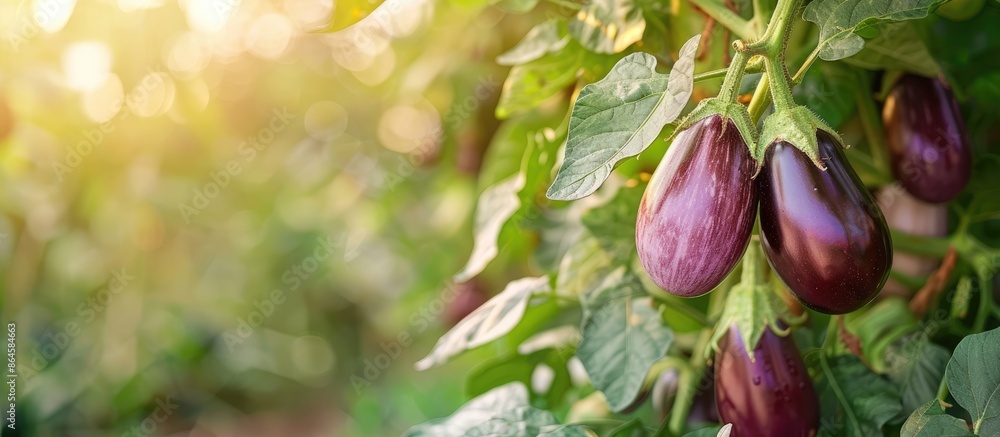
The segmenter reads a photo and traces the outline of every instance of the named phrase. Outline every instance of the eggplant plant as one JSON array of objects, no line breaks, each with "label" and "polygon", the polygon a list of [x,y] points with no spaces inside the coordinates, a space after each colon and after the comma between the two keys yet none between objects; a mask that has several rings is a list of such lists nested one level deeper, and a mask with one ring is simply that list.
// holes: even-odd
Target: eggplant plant
[{"label": "eggplant plant", "polygon": [[[507,242],[527,250],[517,270],[532,276],[513,280],[443,335],[416,368],[443,366],[469,350],[494,355],[465,380],[470,401],[451,415],[412,427],[405,435],[739,436],[988,435],[1000,428],[998,405],[984,405],[979,395],[1000,389],[998,319],[990,291],[1000,257],[996,188],[1000,159],[990,148],[1000,136],[1000,87],[994,59],[997,41],[958,42],[974,29],[994,35],[1000,7],[979,5],[975,13],[935,13],[945,0],[825,0],[633,2],[551,0],[551,5],[497,3],[506,12],[547,8],[549,15],[496,60],[511,68],[495,110],[515,145],[507,177],[484,180],[474,219],[475,245],[457,281],[508,279]],[[911,257],[931,260],[930,266],[911,270],[894,261]],[[935,230],[906,225],[934,213]],[[879,294],[890,279],[909,292]],[[715,398],[711,414],[698,413],[702,400]],[[937,209],[904,208],[912,197]],[[948,253],[956,253],[954,262],[935,264]],[[941,50],[941,40],[964,46]],[[543,127],[525,127],[549,119]]]}]

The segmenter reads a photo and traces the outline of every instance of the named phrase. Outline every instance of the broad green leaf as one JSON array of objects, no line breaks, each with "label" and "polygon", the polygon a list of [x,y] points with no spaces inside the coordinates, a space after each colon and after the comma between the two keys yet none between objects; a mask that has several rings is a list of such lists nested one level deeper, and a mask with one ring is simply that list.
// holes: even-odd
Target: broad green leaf
[{"label": "broad green leaf", "polygon": [[896,69],[931,77],[937,76],[940,72],[940,68],[930,53],[920,35],[912,24],[907,22],[885,24],[878,27],[879,33],[872,39],[865,42],[864,49],[852,56],[845,58],[845,62],[871,70]]},{"label": "broad green leaf", "polygon": [[874,373],[853,355],[842,355],[835,358],[830,358],[827,366],[823,366],[822,378],[819,382],[822,416],[834,424],[822,427],[830,434],[840,436],[858,436],[881,435],[881,427],[898,415],[902,407],[900,403],[898,391],[891,382]]},{"label": "broad green leaf", "polygon": [[900,433],[900,437],[956,437],[975,436],[970,432],[966,422],[945,413],[942,403],[935,399],[917,408],[904,423]]},{"label": "broad green leaf", "polygon": [[[885,299],[875,304],[845,316],[847,330],[860,339],[865,358],[875,371],[882,373],[887,371],[889,358],[888,349],[906,336],[919,330],[918,322],[909,309],[907,300],[895,297]],[[899,371],[900,359],[906,357],[903,352],[912,350],[898,346],[895,351],[895,365]],[[925,398],[918,401],[914,408],[927,400]],[[913,336],[909,341],[919,337]]]},{"label": "broad green leaf", "polygon": [[584,214],[582,218],[583,223],[590,233],[595,236],[600,243],[602,248],[616,259],[627,261],[635,251],[635,227],[639,206],[644,192],[643,188],[622,188],[613,200],[605,205],[591,210]]},{"label": "broad green leaf", "polygon": [[505,119],[514,114],[532,109],[543,101],[557,94],[576,81],[587,58],[587,53],[578,43],[570,42],[560,50],[545,54],[541,57],[530,62],[512,67],[503,85],[499,101],[495,110],[495,114],[498,119]]},{"label": "broad green leaf", "polygon": [[620,411],[630,405],[638,395],[652,364],[663,357],[673,340],[673,332],[663,324],[657,312],[650,304],[649,299],[637,299],[643,292],[637,277],[621,268],[607,277],[603,287],[592,298],[584,300],[585,316],[582,329],[582,340],[576,352],[594,386],[604,394],[612,411]]},{"label": "broad green leaf", "polygon": [[599,286],[604,278],[612,268],[614,260],[610,254],[600,246],[599,240],[589,235],[585,236],[567,252],[560,263],[556,284],[556,292],[561,296],[578,297],[588,292],[593,288]]},{"label": "broad green leaf", "polygon": [[466,377],[465,393],[469,397],[476,397],[496,387],[513,382],[521,382],[526,386],[533,387],[533,378],[540,364],[548,365],[552,372],[552,378],[544,389],[539,392],[544,398],[550,407],[558,404],[571,384],[570,378],[566,364],[569,354],[550,348],[539,349],[525,354],[519,353],[520,347],[518,352],[511,351],[484,362],[472,369]]},{"label": "broad green leaf", "polygon": [[490,436],[532,437],[537,436],[586,437],[584,430],[575,426],[562,426],[550,412],[530,407],[527,388],[519,383],[512,383],[497,388],[470,401],[450,416],[429,421],[411,428],[404,433],[403,437],[455,437],[492,435]]},{"label": "broad green leaf", "polygon": [[819,28],[819,55],[822,59],[830,61],[849,57],[861,51],[865,45],[865,40],[856,33],[869,30],[870,27],[883,23],[924,18],[945,0],[817,0],[808,4],[803,13],[803,19],[816,23]]},{"label": "broad green leaf", "polygon": [[642,11],[633,0],[592,0],[582,9],[576,15],[568,24],[570,34],[586,48],[596,53],[608,54],[621,52],[634,43],[642,39],[646,24]]},{"label": "broad green leaf", "polygon": [[793,89],[793,94],[797,103],[804,105],[811,109],[832,127],[837,128],[846,120],[857,113],[858,109],[855,99],[855,92],[858,82],[850,69],[839,63],[820,63],[808,70],[802,80],[801,84]]},{"label": "broad green leaf", "polygon": [[466,265],[454,278],[456,282],[464,282],[479,274],[498,253],[498,238],[504,225],[522,205],[518,194],[525,184],[525,177],[519,173],[497,184],[486,189],[479,198],[474,220],[474,241],[472,253]]},{"label": "broad green leaf", "polygon": [[513,382],[521,382],[526,386],[530,386],[531,376],[535,368],[551,350],[539,350],[529,354],[523,355],[514,352],[510,352],[493,358],[478,365],[470,371],[466,377],[465,393],[467,397],[472,398],[484,394],[497,387]]},{"label": "broad green leaf", "polygon": [[611,430],[607,435],[609,437],[647,437],[651,434],[649,432],[643,423],[639,418],[634,418]]},{"label": "broad green leaf", "polygon": [[935,397],[949,360],[950,354],[948,350],[929,341],[929,337],[921,332],[898,340],[886,350],[885,359],[888,374],[900,389],[904,415],[922,406],[927,400]]},{"label": "broad green leaf", "polygon": [[501,412],[487,421],[466,431],[462,436],[475,437],[484,436],[497,437],[589,437],[584,429],[578,426],[567,426],[559,425],[557,420],[551,412],[528,406],[524,406]]},{"label": "broad green leaf", "polygon": [[462,352],[491,342],[512,331],[522,319],[532,297],[536,295],[550,293],[549,278],[544,276],[536,278],[523,278],[510,282],[503,291],[471,313],[441,337],[427,356],[415,364],[416,370],[423,370],[442,364],[452,357]]},{"label": "broad green leaf", "polygon": [[565,29],[562,21],[548,20],[531,29],[519,43],[509,50],[496,58],[496,62],[501,65],[508,66],[520,65],[537,59],[549,53],[557,52],[565,47],[570,42],[570,38]]},{"label": "broad green leaf", "polygon": [[685,43],[669,77],[655,71],[656,59],[649,54],[637,53],[624,57],[604,79],[583,88],[573,108],[564,161],[555,179],[546,195],[552,200],[574,200],[590,195],[608,178],[617,162],[642,152],[657,138],[664,125],[675,120],[686,105],[693,88],[694,55],[701,35],[697,35]]},{"label": "broad green leaf", "polygon": [[985,436],[1000,435],[1000,364],[1000,328],[989,331],[966,336],[955,349],[946,371],[947,383],[952,395],[958,403],[970,413],[973,419],[974,430],[976,434]]}]

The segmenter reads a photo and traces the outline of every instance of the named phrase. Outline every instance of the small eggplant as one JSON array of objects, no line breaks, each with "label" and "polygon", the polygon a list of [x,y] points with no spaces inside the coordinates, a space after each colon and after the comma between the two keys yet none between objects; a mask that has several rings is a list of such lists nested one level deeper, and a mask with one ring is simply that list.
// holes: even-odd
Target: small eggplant
[{"label": "small eggplant", "polygon": [[969,138],[965,123],[955,98],[950,90],[939,80],[906,74],[893,88],[886,100],[883,110],[883,117],[894,177],[914,196],[926,202],[946,202],[958,195],[967,184],[971,175],[972,158]]},{"label": "small eggplant", "polygon": [[755,162],[734,123],[716,114],[697,122],[678,135],[652,177],[644,193],[638,213],[636,239],[639,258],[655,284],[670,293],[686,298],[704,294],[716,287],[735,266],[748,245],[756,215],[757,195],[751,178],[755,170]]},{"label": "small eggplant", "polygon": [[761,241],[766,256],[773,269],[793,294],[807,307],[828,314],[840,314],[857,310],[873,300],[885,282],[892,264],[891,236],[881,211],[848,162],[838,141],[827,132],[817,131],[819,153],[827,169],[819,169],[806,154],[789,144],[780,141],[768,147],[762,172],[757,178],[760,200]]},{"label": "small eggplant", "polygon": [[765,436],[810,437],[816,434],[819,423],[819,407],[817,395],[808,375],[807,369],[798,351],[791,335],[783,337],[776,334],[769,329],[765,330],[754,350],[754,362],[747,354],[738,329],[733,325],[719,343],[720,350],[715,359],[715,395],[721,422],[733,424],[731,436],[748,437]]}]

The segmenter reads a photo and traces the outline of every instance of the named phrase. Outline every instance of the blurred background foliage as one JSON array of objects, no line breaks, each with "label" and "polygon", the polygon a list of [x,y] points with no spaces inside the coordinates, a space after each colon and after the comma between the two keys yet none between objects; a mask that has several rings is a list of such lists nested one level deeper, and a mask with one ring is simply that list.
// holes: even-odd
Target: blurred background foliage
[{"label": "blurred background foliage", "polygon": [[[417,373],[412,367],[457,318],[516,278],[555,270],[569,238],[554,230],[564,229],[567,205],[543,199],[550,174],[542,174],[529,204],[545,207],[541,214],[524,214],[521,229],[503,228],[498,256],[475,281],[455,287],[451,280],[472,251],[472,218],[479,192],[519,171],[531,139],[540,139],[542,153],[556,154],[563,139],[570,101],[582,85],[600,79],[623,55],[640,50],[655,55],[666,72],[686,38],[705,32],[696,72],[724,67],[732,38],[719,25],[706,32],[706,18],[685,1],[640,0],[645,20],[643,38],[622,52],[597,55],[573,42],[559,54],[511,69],[494,61],[542,20],[575,16],[581,5],[572,1],[486,0],[410,1],[389,17],[388,28],[322,33],[364,17],[375,5],[361,0],[235,0],[0,0],[0,217],[1,319],[18,323],[18,432],[3,435],[268,435],[397,435],[413,424],[450,414],[468,398],[464,371],[510,348],[502,341],[464,355],[448,365]],[[617,182],[637,194],[667,147],[659,140],[642,157],[619,166]],[[988,40],[948,57],[945,73],[967,71],[968,62],[990,54]],[[539,78],[495,115],[508,74]],[[824,103],[843,93],[819,82],[796,96]],[[840,117],[850,135],[853,107],[848,100],[823,117]],[[693,101],[715,94],[721,81],[698,82]],[[811,27],[802,26],[797,39],[813,41]],[[561,82],[547,83],[553,70]]]}]

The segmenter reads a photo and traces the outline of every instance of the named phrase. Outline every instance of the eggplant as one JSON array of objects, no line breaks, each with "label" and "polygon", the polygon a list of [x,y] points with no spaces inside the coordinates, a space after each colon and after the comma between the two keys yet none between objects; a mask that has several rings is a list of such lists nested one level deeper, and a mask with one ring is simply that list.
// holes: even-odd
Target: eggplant
[{"label": "eggplant", "polygon": [[857,310],[873,300],[885,282],[892,264],[891,236],[881,211],[848,162],[837,139],[823,131],[817,131],[819,153],[827,169],[819,169],[807,155],[788,143],[779,141],[768,148],[761,174],[757,178],[760,200],[760,230],[762,246],[769,264],[793,294],[807,307],[828,314],[841,314]]},{"label": "eggplant", "polygon": [[912,75],[906,75],[897,82],[888,96],[883,109],[883,118],[894,177],[914,196],[926,202],[946,202],[958,195],[967,184],[971,176],[972,160],[969,136],[957,102],[951,91],[939,80]]},{"label": "eggplant", "polygon": [[736,265],[748,245],[756,215],[757,196],[752,180],[756,165],[734,123],[716,114],[697,122],[678,135],[654,173],[643,195],[636,224],[636,241],[639,258],[654,283],[666,291],[682,297],[693,297],[707,293],[717,286]]},{"label": "eggplant", "polygon": [[[880,190],[877,194],[878,203],[890,228],[925,237],[942,237],[948,234],[948,204],[934,203],[927,203],[917,199],[898,186],[890,186]],[[894,270],[907,275],[917,277],[927,276],[935,270],[940,263],[940,258],[916,255],[900,251],[894,251],[892,266]],[[881,297],[893,296],[909,297],[914,291],[890,277],[882,289]]]},{"label": "eggplant", "polygon": [[817,395],[806,368],[791,335],[783,337],[776,334],[769,329],[765,330],[754,350],[755,361],[751,361],[745,349],[738,329],[733,325],[719,343],[720,351],[716,357],[714,368],[716,400],[721,423],[733,423],[731,436],[736,437],[772,436],[803,437],[816,435],[819,423],[819,405]]}]

